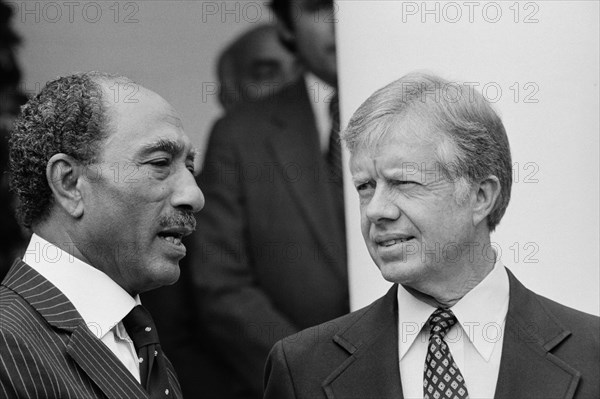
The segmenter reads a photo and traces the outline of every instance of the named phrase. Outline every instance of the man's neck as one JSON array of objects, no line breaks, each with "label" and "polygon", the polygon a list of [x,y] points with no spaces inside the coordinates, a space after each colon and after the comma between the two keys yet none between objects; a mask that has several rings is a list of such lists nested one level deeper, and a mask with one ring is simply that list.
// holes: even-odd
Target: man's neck
[{"label": "man's neck", "polygon": [[402,284],[405,289],[418,299],[434,307],[448,308],[452,307],[489,275],[494,268],[496,261],[496,254],[494,251],[494,257],[491,259],[484,257],[477,262],[472,263],[470,262],[462,268],[460,275],[454,275],[450,281],[436,282],[428,282],[413,287]]},{"label": "man's neck", "polygon": [[72,238],[72,236],[65,227],[66,223],[60,223],[55,220],[50,219],[32,226],[32,232],[74,257],[86,263],[91,265],[90,261],[84,256],[77,246],[77,241]]}]

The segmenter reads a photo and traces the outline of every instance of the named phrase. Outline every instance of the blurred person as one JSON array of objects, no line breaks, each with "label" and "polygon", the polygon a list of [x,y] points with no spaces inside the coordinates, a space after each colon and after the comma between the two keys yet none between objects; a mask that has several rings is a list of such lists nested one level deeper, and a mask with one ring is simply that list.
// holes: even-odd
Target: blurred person
[{"label": "blurred person", "polygon": [[285,48],[279,39],[276,25],[261,25],[243,33],[224,49],[220,55],[217,64],[217,69],[220,87],[219,92],[219,101],[225,110],[229,111],[239,102],[255,101],[274,94],[299,78],[302,71],[300,65],[293,54]]},{"label": "blurred person", "polygon": [[[198,327],[196,316],[197,312],[191,280],[189,266],[182,269],[182,278],[178,283],[142,294],[143,303],[152,313],[161,332],[161,342],[178,373],[183,392],[185,397],[224,398],[238,397],[236,384],[231,383],[231,373],[220,358],[220,353],[211,343],[204,329]],[[217,62],[217,67],[220,86],[219,101],[227,113],[240,103],[256,101],[276,93],[300,77],[301,68],[296,58],[281,42],[275,25],[260,25],[243,33],[224,49]]]},{"label": "blurred person", "polygon": [[212,350],[214,369],[232,392],[227,396],[216,393],[205,397],[261,398],[263,394],[263,369],[269,350],[277,340],[302,329],[347,313],[349,309],[343,193],[336,93],[337,78],[332,1],[296,0],[274,0],[271,5],[277,16],[280,37],[287,48],[291,49],[305,70],[301,77],[274,95],[259,101],[242,104],[217,121],[211,132],[203,168],[198,180],[207,197],[207,210],[197,219],[201,228],[191,238],[190,259],[197,308],[196,321],[204,345]]},{"label": "blurred person", "polygon": [[8,160],[8,137],[13,121],[19,110],[19,106],[25,103],[26,98],[19,88],[21,77],[20,70],[16,60],[15,50],[20,41],[10,24],[12,15],[12,10],[4,1],[0,1],[0,209],[2,222],[0,226],[0,240],[2,244],[0,251],[0,280],[4,277],[13,262],[24,249],[27,243],[26,232],[21,229],[15,217],[14,210],[14,197],[9,191]]},{"label": "blurred person", "polygon": [[490,234],[500,222],[509,204],[512,181],[512,164],[508,139],[502,121],[482,95],[467,84],[451,83],[435,76],[412,73],[375,92],[355,112],[342,136],[351,154],[350,169],[359,199],[362,234],[370,254],[385,279],[395,284],[386,295],[367,307],[277,342],[270,355],[265,377],[266,399],[351,398],[596,398],[600,397],[600,319],[549,300],[526,289],[506,267],[491,245]]},{"label": "blurred person", "polygon": [[175,110],[157,94],[139,85],[134,102],[114,100],[110,88],[116,85],[134,85],[128,78],[91,72],[63,77],[50,82],[22,108],[10,140],[11,185],[19,198],[18,219],[34,232],[22,260],[17,260],[0,286],[0,391],[5,398],[43,397],[48,398],[182,398],[181,390],[174,370],[161,348],[152,318],[140,303],[139,293],[172,283],[180,277],[179,262],[187,252],[180,240],[195,229],[194,213],[203,208],[204,198],[194,179],[196,154]]}]

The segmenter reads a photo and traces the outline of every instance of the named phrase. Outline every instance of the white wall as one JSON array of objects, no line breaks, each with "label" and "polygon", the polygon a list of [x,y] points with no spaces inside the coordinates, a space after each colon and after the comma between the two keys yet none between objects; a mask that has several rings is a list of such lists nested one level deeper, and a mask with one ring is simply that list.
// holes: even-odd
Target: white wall
[{"label": "white wall", "polygon": [[[557,301],[593,314],[600,314],[599,231],[599,3],[595,1],[475,2],[419,2],[342,0],[337,3],[337,25],[343,123],[347,122],[351,114],[373,91],[413,70],[427,70],[451,80],[477,82],[502,116],[511,144],[514,167],[513,196],[506,215],[492,238],[501,250],[501,259],[526,286]],[[389,284],[383,280],[367,252],[360,233],[357,195],[347,183],[351,294],[354,309],[365,305],[384,293]]]},{"label": "white wall", "polygon": [[215,65],[216,57],[227,42],[243,31],[260,22],[272,21],[274,17],[266,5],[268,1],[175,1],[171,0],[129,1],[100,0],[92,1],[58,1],[6,0],[17,11],[12,24],[24,41],[17,56],[24,74],[23,88],[30,93],[38,92],[48,80],[73,72],[95,70],[122,74],[157,92],[169,101],[181,115],[186,131],[196,145],[202,148],[212,124],[221,111],[217,103]]}]

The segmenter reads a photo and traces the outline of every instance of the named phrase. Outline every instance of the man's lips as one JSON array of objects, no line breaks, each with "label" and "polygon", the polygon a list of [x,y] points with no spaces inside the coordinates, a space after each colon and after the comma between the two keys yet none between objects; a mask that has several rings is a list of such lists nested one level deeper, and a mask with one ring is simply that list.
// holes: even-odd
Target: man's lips
[{"label": "man's lips", "polygon": [[191,234],[195,230],[191,227],[183,226],[173,227],[164,229],[159,232],[158,236],[166,241],[175,245],[183,245],[181,242],[182,238]]},{"label": "man's lips", "polygon": [[375,235],[372,239],[378,246],[383,247],[390,247],[394,245],[403,243],[411,240],[415,238],[414,236],[406,234],[386,234],[382,235]]}]

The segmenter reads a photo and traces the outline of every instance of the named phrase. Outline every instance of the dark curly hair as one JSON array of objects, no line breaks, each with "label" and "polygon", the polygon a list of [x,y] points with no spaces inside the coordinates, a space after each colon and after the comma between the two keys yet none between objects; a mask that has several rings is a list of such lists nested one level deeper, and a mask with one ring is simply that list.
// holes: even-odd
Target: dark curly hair
[{"label": "dark curly hair", "polygon": [[23,106],[14,126],[9,142],[11,181],[11,188],[17,195],[19,202],[17,213],[21,223],[28,228],[47,217],[53,202],[52,194],[46,178],[46,167],[50,158],[57,153],[64,153],[87,165],[93,163],[98,156],[101,144],[108,134],[106,110],[106,103],[103,99],[102,84],[116,80],[119,76],[93,72],[88,72],[58,78],[47,83],[40,93],[31,99]]}]

